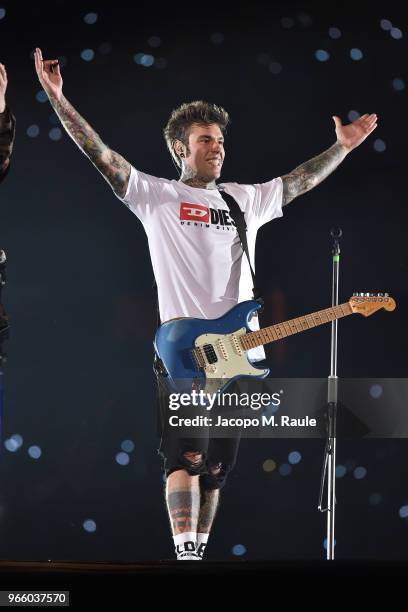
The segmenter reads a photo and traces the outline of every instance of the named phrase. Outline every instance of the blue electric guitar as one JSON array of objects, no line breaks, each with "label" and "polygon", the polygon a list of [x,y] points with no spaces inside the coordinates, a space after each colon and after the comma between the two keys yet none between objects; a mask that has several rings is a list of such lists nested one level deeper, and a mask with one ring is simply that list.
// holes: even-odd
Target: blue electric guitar
[{"label": "blue electric guitar", "polygon": [[255,312],[261,308],[261,304],[255,300],[246,301],[238,304],[219,319],[178,318],[168,321],[161,325],[157,331],[154,342],[156,354],[161,360],[167,375],[168,386],[178,392],[189,392],[193,389],[202,389],[206,392],[224,391],[231,382],[242,377],[265,378],[269,373],[269,369],[256,368],[247,357],[247,351],[258,346],[268,344],[289,336],[355,313],[368,316],[383,308],[388,311],[394,310],[396,306],[394,299],[385,294],[358,293],[353,295],[348,302],[255,331],[250,330],[248,323]]}]

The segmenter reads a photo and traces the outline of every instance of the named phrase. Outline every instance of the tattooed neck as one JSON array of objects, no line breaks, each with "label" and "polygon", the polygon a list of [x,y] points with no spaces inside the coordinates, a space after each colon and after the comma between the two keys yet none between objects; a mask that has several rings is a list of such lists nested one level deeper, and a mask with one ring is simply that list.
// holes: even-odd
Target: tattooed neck
[{"label": "tattooed neck", "polygon": [[188,167],[184,167],[179,182],[182,182],[189,186],[198,188],[207,189],[217,189],[215,179],[210,180],[196,174]]}]

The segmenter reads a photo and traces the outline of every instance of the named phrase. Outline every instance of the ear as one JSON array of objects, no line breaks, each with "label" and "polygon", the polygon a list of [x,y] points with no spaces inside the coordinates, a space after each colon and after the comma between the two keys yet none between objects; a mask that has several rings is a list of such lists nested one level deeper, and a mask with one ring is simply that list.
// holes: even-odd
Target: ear
[{"label": "ear", "polygon": [[180,157],[184,157],[184,147],[183,143],[179,140],[176,140],[174,146],[175,153]]}]

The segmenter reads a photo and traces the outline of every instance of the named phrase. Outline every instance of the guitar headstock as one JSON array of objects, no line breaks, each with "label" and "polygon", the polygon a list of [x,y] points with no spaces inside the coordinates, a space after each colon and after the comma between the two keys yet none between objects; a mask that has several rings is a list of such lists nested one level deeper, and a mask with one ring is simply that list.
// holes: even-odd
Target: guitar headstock
[{"label": "guitar headstock", "polygon": [[381,309],[384,309],[388,311],[393,311],[396,307],[396,301],[386,293],[366,293],[356,293],[350,298],[349,303],[353,313],[359,313],[366,317]]}]

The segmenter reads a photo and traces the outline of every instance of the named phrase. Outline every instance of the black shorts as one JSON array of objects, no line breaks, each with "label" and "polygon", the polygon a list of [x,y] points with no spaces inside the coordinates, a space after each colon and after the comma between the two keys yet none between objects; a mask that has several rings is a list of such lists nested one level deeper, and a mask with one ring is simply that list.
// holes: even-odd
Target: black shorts
[{"label": "black shorts", "polygon": [[[159,370],[155,359],[153,368],[156,375],[157,387],[157,421],[159,441],[158,454],[163,458],[163,468],[167,478],[173,472],[181,469],[185,470],[192,476],[199,475],[201,487],[208,490],[220,488],[224,486],[228,474],[235,466],[241,435],[240,430],[234,437],[222,438],[212,436],[212,427],[200,427],[199,437],[185,438],[174,434],[174,427],[169,426],[169,416],[174,413],[169,410],[169,395],[165,378]],[[196,453],[201,455],[201,460],[196,463],[186,458],[185,453]],[[182,406],[177,412],[178,416],[188,416],[188,406],[183,410]],[[238,389],[238,383],[234,384]],[[233,390],[231,386],[228,390]]]}]

